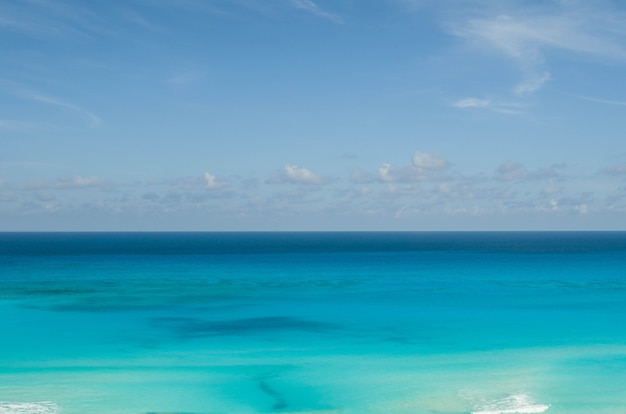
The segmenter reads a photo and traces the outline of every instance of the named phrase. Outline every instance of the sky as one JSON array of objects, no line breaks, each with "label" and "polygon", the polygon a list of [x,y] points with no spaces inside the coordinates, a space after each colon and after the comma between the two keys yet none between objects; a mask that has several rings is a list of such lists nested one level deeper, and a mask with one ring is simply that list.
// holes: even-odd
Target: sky
[{"label": "sky", "polygon": [[0,231],[88,231],[511,230],[626,230],[626,3],[615,0],[112,0],[104,2],[69,0],[0,0]]}]

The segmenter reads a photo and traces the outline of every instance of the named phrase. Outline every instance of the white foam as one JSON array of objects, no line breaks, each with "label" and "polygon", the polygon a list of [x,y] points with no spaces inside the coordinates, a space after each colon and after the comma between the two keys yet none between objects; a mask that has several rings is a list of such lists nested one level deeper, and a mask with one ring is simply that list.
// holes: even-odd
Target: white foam
[{"label": "white foam", "polygon": [[59,407],[53,402],[48,401],[38,402],[10,402],[0,401],[0,414],[55,414],[59,412]]},{"label": "white foam", "polygon": [[549,409],[550,405],[546,404],[540,404],[533,402],[528,395],[522,393],[520,394],[514,394],[498,399],[489,401],[485,401],[471,413],[474,414],[534,414],[543,413]]}]

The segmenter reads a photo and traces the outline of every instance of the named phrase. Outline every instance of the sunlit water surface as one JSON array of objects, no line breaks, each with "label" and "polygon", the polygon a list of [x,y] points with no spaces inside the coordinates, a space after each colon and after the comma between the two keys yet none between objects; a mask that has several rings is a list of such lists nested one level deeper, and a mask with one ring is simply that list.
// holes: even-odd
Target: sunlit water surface
[{"label": "sunlit water surface", "polygon": [[0,233],[0,414],[117,414],[312,413],[569,414],[626,412],[626,233],[305,233],[31,234]]}]

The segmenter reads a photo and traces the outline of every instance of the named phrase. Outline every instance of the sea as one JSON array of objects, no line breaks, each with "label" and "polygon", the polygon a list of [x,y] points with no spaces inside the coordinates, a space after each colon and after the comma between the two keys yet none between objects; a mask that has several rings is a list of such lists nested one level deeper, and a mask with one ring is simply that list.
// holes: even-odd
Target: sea
[{"label": "sea", "polygon": [[0,233],[0,414],[148,414],[297,413],[324,414],[398,413],[477,414],[626,414],[626,232],[208,232],[204,233]]}]

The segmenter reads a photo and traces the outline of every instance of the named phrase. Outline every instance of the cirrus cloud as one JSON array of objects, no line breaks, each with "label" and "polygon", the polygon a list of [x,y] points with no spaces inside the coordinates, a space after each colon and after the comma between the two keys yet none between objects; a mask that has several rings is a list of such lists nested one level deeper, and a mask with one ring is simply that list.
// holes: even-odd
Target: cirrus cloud
[{"label": "cirrus cloud", "polygon": [[477,3],[449,26],[451,33],[463,39],[475,50],[480,49],[492,52],[514,62],[523,79],[511,90],[518,96],[531,94],[541,89],[545,83],[553,78],[551,71],[546,70],[550,65],[554,53],[576,59],[626,61],[626,14],[612,6],[610,2],[600,2],[605,7],[598,7],[597,2],[581,0],[577,1],[548,1],[530,6],[524,2],[502,2],[490,4],[489,2]]}]

